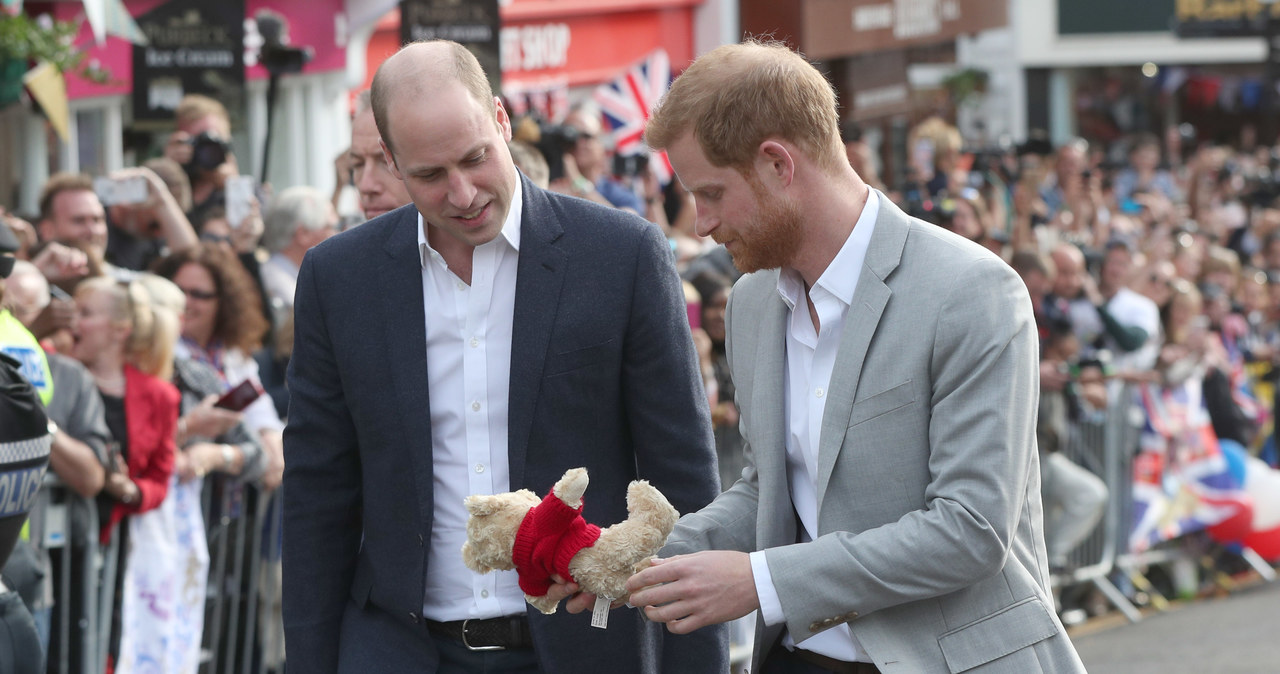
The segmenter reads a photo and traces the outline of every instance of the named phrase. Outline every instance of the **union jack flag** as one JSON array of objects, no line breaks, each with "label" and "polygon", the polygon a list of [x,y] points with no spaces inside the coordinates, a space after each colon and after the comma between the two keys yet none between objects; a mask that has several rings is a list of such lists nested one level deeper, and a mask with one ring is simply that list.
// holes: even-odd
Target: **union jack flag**
[{"label": "union jack flag", "polygon": [[[662,49],[657,49],[641,62],[632,66],[611,82],[598,86],[594,95],[608,124],[616,153],[625,156],[643,154],[648,151],[643,142],[643,132],[651,112],[670,85],[671,73],[668,54]],[[672,179],[673,171],[665,152],[651,153],[649,165],[664,186]]]}]

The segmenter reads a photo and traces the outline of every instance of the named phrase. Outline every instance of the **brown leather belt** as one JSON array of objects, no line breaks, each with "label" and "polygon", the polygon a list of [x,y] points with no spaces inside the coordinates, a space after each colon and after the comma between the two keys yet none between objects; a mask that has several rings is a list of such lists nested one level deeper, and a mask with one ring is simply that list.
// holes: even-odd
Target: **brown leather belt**
[{"label": "brown leather belt", "polygon": [[527,618],[522,615],[501,617],[489,619],[472,619],[444,622],[425,620],[427,628],[431,631],[460,642],[469,650],[480,651],[532,648],[533,643]]},{"label": "brown leather belt", "polygon": [[797,648],[790,652],[799,659],[816,666],[838,674],[879,674],[878,668],[872,663],[843,661],[814,652]]}]

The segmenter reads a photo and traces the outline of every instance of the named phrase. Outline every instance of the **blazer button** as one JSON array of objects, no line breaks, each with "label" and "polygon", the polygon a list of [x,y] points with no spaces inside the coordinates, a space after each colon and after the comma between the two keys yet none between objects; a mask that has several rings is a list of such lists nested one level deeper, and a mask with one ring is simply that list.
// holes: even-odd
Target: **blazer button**
[{"label": "blazer button", "polygon": [[851,621],[858,618],[859,614],[855,611],[851,611],[843,617],[845,622]]}]

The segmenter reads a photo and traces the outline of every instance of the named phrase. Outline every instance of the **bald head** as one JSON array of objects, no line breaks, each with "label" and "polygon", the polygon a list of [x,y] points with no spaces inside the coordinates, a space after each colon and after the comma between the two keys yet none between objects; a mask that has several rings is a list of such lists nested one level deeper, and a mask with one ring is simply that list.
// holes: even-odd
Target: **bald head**
[{"label": "bald head", "polygon": [[1052,262],[1056,270],[1057,274],[1054,280],[1054,294],[1069,300],[1079,296],[1083,287],[1084,277],[1086,272],[1084,256],[1079,248],[1072,244],[1064,243],[1055,247],[1051,254]]},{"label": "bald head", "polygon": [[390,109],[395,102],[404,98],[417,99],[430,96],[451,83],[458,82],[491,113],[495,112],[492,90],[487,77],[474,55],[462,45],[451,41],[433,40],[410,43],[389,58],[379,67],[372,82],[370,98],[377,129],[388,150],[394,155],[394,150]]}]

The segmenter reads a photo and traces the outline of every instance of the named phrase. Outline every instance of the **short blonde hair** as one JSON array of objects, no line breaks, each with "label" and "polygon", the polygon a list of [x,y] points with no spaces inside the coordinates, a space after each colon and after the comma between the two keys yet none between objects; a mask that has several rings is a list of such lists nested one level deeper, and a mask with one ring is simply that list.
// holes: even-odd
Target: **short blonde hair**
[{"label": "short blonde hair", "polygon": [[747,171],[761,143],[772,137],[792,142],[824,166],[833,168],[848,163],[840,136],[835,93],[829,81],[808,61],[781,42],[751,39],[741,44],[723,45],[698,58],[677,78],[649,120],[645,133],[646,144],[655,149],[666,149],[690,129],[712,165]]},{"label": "short blonde hair", "polygon": [[211,115],[219,117],[230,126],[230,117],[226,108],[219,100],[199,94],[188,94],[181,99],[175,111],[176,126],[183,127]]}]

